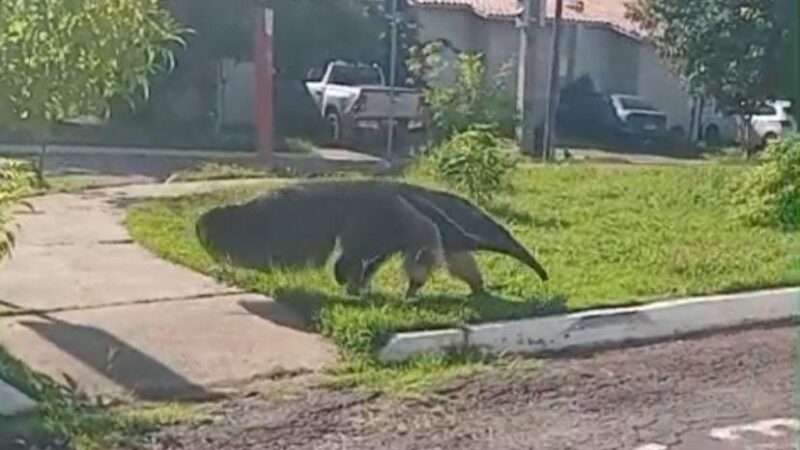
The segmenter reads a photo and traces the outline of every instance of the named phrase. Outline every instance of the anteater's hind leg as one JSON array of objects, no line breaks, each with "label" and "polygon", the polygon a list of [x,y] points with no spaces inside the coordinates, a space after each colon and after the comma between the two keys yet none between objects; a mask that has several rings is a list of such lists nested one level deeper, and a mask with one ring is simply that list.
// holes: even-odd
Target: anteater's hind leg
[{"label": "anteater's hind leg", "polygon": [[485,291],[483,279],[478,265],[472,254],[466,251],[458,251],[456,252],[447,252],[445,257],[447,268],[450,274],[469,285],[473,294],[479,294]]},{"label": "anteater's hind leg", "polygon": [[406,233],[404,249],[404,268],[407,275],[409,284],[405,295],[407,299],[416,296],[418,292],[426,283],[437,266],[441,265],[445,262],[440,232],[436,224],[405,200],[400,198],[399,205],[406,214]]}]

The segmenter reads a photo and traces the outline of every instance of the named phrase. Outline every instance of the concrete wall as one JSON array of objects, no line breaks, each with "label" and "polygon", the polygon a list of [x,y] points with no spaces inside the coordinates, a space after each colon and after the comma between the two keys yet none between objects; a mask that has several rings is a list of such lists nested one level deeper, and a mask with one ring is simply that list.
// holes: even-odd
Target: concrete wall
[{"label": "concrete wall", "polygon": [[668,127],[680,126],[688,133],[691,120],[691,98],[683,88],[679,78],[671,72],[650,45],[642,44],[640,48],[640,80],[638,88],[639,95],[648,100],[661,109],[668,115],[669,120]]},{"label": "concrete wall", "polygon": [[504,68],[508,69],[510,87],[514,89],[517,72],[517,59],[519,43],[519,34],[512,22],[500,21],[483,21],[486,32],[484,36],[484,46],[488,73],[496,73]]},{"label": "concrete wall", "polygon": [[415,13],[420,26],[420,38],[423,42],[440,39],[447,39],[461,51],[479,51],[484,53],[487,49],[485,43],[485,36],[488,31],[488,24],[467,10],[452,10],[436,8],[418,8]]},{"label": "concrete wall", "polygon": [[631,39],[604,27],[580,25],[577,28],[577,39],[574,76],[579,77],[586,74],[590,75],[595,83],[596,88],[601,91],[616,93],[636,94],[639,74],[639,43]]},{"label": "concrete wall", "polygon": [[[514,91],[516,75],[516,59],[518,47],[518,35],[513,23],[509,21],[485,20],[466,10],[449,10],[434,8],[418,8],[416,12],[417,19],[420,25],[420,38],[423,42],[442,39],[446,39],[457,49],[461,51],[476,52],[484,55],[488,73],[495,74],[505,67],[511,64],[510,76],[508,80],[510,92]],[[454,77],[450,68],[454,67],[457,56],[449,53],[446,57],[447,69],[443,70],[437,78],[436,82],[443,83],[450,83]]]},{"label": "concrete wall", "polygon": [[[667,113],[670,126],[679,125],[688,131],[690,119],[690,98],[681,87],[679,80],[671,74],[650,46],[600,25],[567,23],[563,25],[561,47],[561,85],[587,74],[592,78],[598,90],[613,93],[637,94],[652,102]],[[453,10],[433,8],[417,8],[417,15],[421,28],[421,36],[423,40],[447,39],[460,50],[483,52],[486,56],[488,69],[494,73],[510,61],[516,65],[519,37],[514,21],[485,20],[466,10]],[[549,68],[553,34],[552,24],[538,29],[531,55],[534,59],[534,119],[538,124],[543,120],[548,88]],[[509,76],[510,89],[514,89],[517,71],[514,65]]]},{"label": "concrete wall", "polygon": [[219,113],[220,126],[245,126],[253,124],[253,118],[255,90],[255,70],[253,61],[239,61],[229,58],[224,58],[221,63],[221,79],[219,83],[221,87]]}]

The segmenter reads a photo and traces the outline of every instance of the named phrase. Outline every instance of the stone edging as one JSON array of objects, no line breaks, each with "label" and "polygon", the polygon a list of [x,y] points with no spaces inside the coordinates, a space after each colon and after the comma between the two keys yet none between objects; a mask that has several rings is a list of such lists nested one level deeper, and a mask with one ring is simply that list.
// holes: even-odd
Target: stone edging
[{"label": "stone edging", "polygon": [[709,331],[778,322],[800,317],[800,288],[786,288],[728,295],[688,298],[654,303],[641,306],[596,310],[557,316],[472,325],[442,330],[399,333],[394,335],[380,351],[378,357],[382,362],[400,362],[418,354],[462,348],[474,348],[490,354],[511,353],[539,354],[576,350],[588,350],[627,343],[675,338]]}]

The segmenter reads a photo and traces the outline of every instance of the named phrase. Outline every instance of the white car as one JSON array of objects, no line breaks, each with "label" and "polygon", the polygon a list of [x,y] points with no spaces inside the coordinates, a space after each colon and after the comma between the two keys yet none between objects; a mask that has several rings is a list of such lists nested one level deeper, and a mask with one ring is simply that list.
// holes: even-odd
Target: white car
[{"label": "white car", "polygon": [[[797,124],[793,116],[792,105],[789,100],[777,100],[766,102],[755,110],[749,121],[749,144],[756,147],[763,146],[773,140],[797,132]],[[725,114],[712,105],[704,109],[703,120],[703,141],[710,146],[717,146],[730,143],[739,144],[745,144],[745,120],[743,116]]]}]

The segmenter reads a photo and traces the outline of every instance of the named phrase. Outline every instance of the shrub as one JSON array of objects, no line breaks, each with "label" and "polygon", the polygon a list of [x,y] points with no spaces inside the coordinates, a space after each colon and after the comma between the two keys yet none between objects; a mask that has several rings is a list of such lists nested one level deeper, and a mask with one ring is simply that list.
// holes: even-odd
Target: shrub
[{"label": "shrub", "polygon": [[477,124],[485,124],[493,127],[501,137],[513,138],[517,122],[517,115],[513,97],[507,89],[507,71],[503,71],[492,77],[487,76],[481,55],[465,53],[460,55],[457,67],[456,81],[448,85],[428,88],[425,92],[424,99],[430,121],[433,142],[438,143],[455,135],[466,131]]},{"label": "shrub", "polygon": [[30,194],[35,181],[34,173],[30,164],[26,162],[6,159],[0,159],[0,259],[7,257],[11,252],[14,246],[17,226],[13,218],[12,211],[15,206],[27,204],[22,200],[24,196]]},{"label": "shrub", "polygon": [[496,193],[506,187],[505,174],[516,166],[516,156],[502,148],[502,142],[493,132],[479,129],[471,129],[456,135],[444,142],[430,149],[422,158],[417,168],[420,172],[441,182],[447,186],[463,193],[479,203],[485,204],[491,200]]},{"label": "shrub", "polygon": [[732,199],[739,205],[739,215],[749,224],[759,226],[772,226],[790,230],[800,229],[800,134],[772,143],[764,152],[758,165],[752,169],[735,191]]}]

